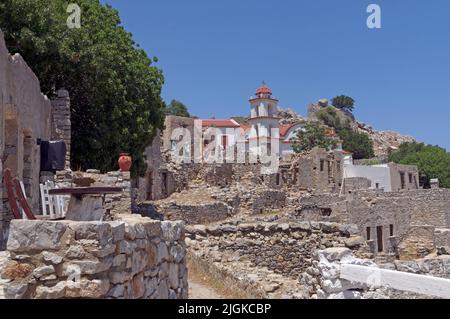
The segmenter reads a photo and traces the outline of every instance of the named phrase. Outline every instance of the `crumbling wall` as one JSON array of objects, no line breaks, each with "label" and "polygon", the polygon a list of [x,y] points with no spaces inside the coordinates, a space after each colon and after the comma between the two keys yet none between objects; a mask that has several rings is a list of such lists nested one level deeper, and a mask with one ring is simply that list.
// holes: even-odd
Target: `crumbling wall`
[{"label": "crumbling wall", "polygon": [[367,190],[371,188],[371,181],[368,179],[364,177],[353,177],[349,178],[345,178],[344,181],[342,191],[344,193],[350,193],[359,190]]},{"label": "crumbling wall", "polygon": [[[380,190],[361,191],[361,190],[340,196],[336,194],[326,194],[314,195],[300,199],[292,215],[302,220],[320,220],[354,224],[358,225],[361,231],[361,235],[368,241],[372,241],[371,245],[374,253],[393,253],[390,248],[399,246],[406,238],[411,226],[432,226],[433,228],[444,229],[449,228],[450,189],[436,189],[434,190],[415,190],[386,193]],[[424,253],[420,253],[416,257],[421,257]],[[446,246],[441,243],[440,247]],[[377,240],[381,237],[380,242]]]},{"label": "crumbling wall", "polygon": [[265,213],[269,212],[273,210],[278,210],[284,208],[286,205],[286,193],[282,191],[272,190],[266,190],[255,193],[252,200],[252,209],[253,213],[258,214]]},{"label": "crumbling wall", "polygon": [[[3,170],[7,168],[11,169],[12,173],[24,182],[26,194],[30,204],[36,212],[39,208],[39,182],[40,160],[40,149],[37,139],[50,140],[51,126],[50,122],[51,114],[51,104],[48,98],[41,94],[39,81],[32,71],[20,55],[16,54],[11,56],[7,50],[1,30],[0,32],[0,140],[0,156],[1,160],[0,173],[0,180],[3,180]],[[0,250],[4,249],[6,241],[9,222],[12,218],[6,195],[6,191],[2,183],[0,192],[2,200],[0,204]]]},{"label": "crumbling wall", "polygon": [[292,179],[295,182],[293,186],[296,186],[304,190],[312,190],[319,193],[328,193],[339,192],[342,181],[343,163],[342,156],[343,155],[335,152],[330,153],[323,149],[315,148],[309,152],[298,155],[294,161],[291,169]]},{"label": "crumbling wall", "polygon": [[[257,278],[259,283],[271,298],[286,295],[297,295],[303,296],[304,288],[313,289],[307,293],[315,294],[313,283],[303,283],[304,275],[314,264],[314,255],[316,250],[331,247],[349,247],[360,256],[367,256],[367,247],[363,239],[357,235],[359,231],[356,225],[346,225],[323,222],[300,222],[279,220],[275,222],[261,222],[230,224],[224,224],[216,226],[206,226],[198,225],[186,227],[187,242],[196,255],[200,254],[214,264],[221,263],[239,273],[247,272],[253,275],[248,277]],[[267,278],[271,278],[271,283],[266,282]],[[295,281],[295,286],[290,285]],[[271,271],[272,275],[268,275]]]},{"label": "crumbling wall", "polygon": [[8,244],[8,248],[12,261],[3,268],[2,277],[10,279],[5,288],[5,297],[19,299],[25,298],[48,299],[71,298],[91,298],[166,299],[187,298],[188,292],[186,261],[186,250],[184,240],[184,227],[182,222],[162,222],[129,215],[122,215],[114,222],[81,222],[63,221],[59,222],[16,220],[12,222]]},{"label": "crumbling wall", "polygon": [[233,208],[222,202],[215,202],[200,204],[180,204],[175,202],[163,203],[158,207],[161,212],[163,212],[165,219],[170,220],[182,220],[189,224],[207,224],[224,220],[230,217],[234,214]]},{"label": "crumbling wall", "polygon": [[51,140],[63,140],[66,145],[66,158],[65,169],[70,171],[71,163],[71,118],[70,101],[69,92],[65,90],[57,90],[57,96],[51,101],[52,109],[51,116],[52,114],[51,123]]},{"label": "crumbling wall", "polygon": [[422,258],[430,254],[436,250],[435,239],[435,227],[426,225],[420,226],[416,225],[410,227],[408,231],[403,238],[402,242],[398,244],[398,254],[400,259],[411,260],[415,259]]}]

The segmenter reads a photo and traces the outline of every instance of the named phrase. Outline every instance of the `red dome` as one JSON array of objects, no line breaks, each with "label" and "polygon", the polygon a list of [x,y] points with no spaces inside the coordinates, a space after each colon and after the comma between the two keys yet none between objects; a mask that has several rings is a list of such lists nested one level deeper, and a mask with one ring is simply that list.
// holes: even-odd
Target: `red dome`
[{"label": "red dome", "polygon": [[272,95],[272,91],[264,84],[256,91],[256,95],[263,94],[267,94]]}]

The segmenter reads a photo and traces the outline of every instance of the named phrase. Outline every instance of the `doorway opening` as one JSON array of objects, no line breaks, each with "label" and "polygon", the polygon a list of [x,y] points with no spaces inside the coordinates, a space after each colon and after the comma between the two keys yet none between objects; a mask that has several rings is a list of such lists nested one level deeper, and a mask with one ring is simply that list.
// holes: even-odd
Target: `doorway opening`
[{"label": "doorway opening", "polygon": [[384,251],[383,244],[383,227],[381,226],[377,226],[377,240],[378,252],[382,252]]}]

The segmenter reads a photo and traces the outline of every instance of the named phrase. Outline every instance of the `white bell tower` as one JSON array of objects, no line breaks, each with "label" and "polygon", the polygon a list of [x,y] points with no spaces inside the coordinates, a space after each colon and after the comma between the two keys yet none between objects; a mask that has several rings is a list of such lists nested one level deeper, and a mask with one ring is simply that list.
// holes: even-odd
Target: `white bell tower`
[{"label": "white bell tower", "polygon": [[[251,105],[251,112],[249,122],[251,127],[250,129],[249,140],[256,139],[263,137],[267,138],[268,143],[270,143],[275,139],[279,140],[279,117],[277,117],[278,111],[278,100],[272,96],[272,92],[264,83],[256,92],[256,97],[251,97],[249,101]],[[274,133],[272,129],[277,129]]]}]

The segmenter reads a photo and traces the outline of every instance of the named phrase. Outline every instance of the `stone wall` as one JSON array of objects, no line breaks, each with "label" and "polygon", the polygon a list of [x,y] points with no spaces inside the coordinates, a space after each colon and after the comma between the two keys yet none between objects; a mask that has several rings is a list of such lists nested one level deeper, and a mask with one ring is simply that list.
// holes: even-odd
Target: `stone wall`
[{"label": "stone wall", "polygon": [[[400,245],[407,237],[411,227],[416,226],[431,226],[438,229],[446,229],[450,228],[449,222],[450,218],[450,189],[436,189],[434,190],[415,190],[385,193],[380,190],[358,191],[340,197],[334,194],[324,195],[315,195],[301,199],[292,214],[303,220],[325,220],[343,223],[357,224],[361,231],[361,235],[366,239],[374,241],[374,253],[380,252],[389,253],[389,247],[392,247],[391,239],[395,236],[396,246]],[[415,245],[416,249],[414,255],[410,250],[415,248],[410,245],[409,249],[401,249],[410,251],[401,258],[423,257],[424,251],[419,246]],[[325,216],[321,215],[328,207],[328,211]],[[378,241],[380,233],[382,238]]]},{"label": "stone wall", "polygon": [[372,183],[369,179],[362,177],[353,177],[349,178],[345,178],[344,183],[342,190],[343,193],[350,193],[359,190],[366,190],[370,188]]},{"label": "stone wall", "polygon": [[222,202],[215,202],[200,204],[179,204],[175,202],[161,204],[158,208],[164,215],[165,219],[170,220],[182,220],[189,224],[207,224],[224,220],[234,215],[233,208]]},{"label": "stone wall", "polygon": [[[214,263],[221,263],[225,266],[231,265],[235,272],[247,272],[258,278],[269,297],[280,297],[285,294],[292,296],[296,294],[304,295],[305,288],[308,296],[315,293],[313,285],[305,275],[311,267],[314,267],[314,255],[317,250],[329,247],[350,247],[359,256],[370,256],[363,238],[354,234],[360,233],[356,225],[345,225],[323,222],[300,222],[279,220],[275,222],[261,222],[226,224],[215,226],[209,226],[195,225],[186,227],[187,242],[191,251],[194,250],[196,255],[200,255]],[[271,282],[267,283],[267,276],[271,272]]]},{"label": "stone wall", "polygon": [[266,191],[261,191],[253,195],[253,199],[252,208],[253,213],[258,214],[272,211],[273,210],[278,210],[284,208],[286,204],[286,193],[282,191],[272,190],[264,190]]},{"label": "stone wall", "polygon": [[108,222],[82,222],[62,221],[58,222],[18,220],[12,221],[8,244],[11,260],[2,270],[2,277],[9,280],[5,288],[5,297],[18,299],[27,298],[46,299],[69,298],[94,298],[165,299],[187,298],[188,292],[186,261],[186,251],[184,239],[184,227],[182,222],[161,222],[131,215],[118,215],[116,221]]},{"label": "stone wall", "polygon": [[[24,182],[26,194],[33,210],[39,209],[39,182],[40,160],[40,147],[37,143],[37,139],[49,140],[51,132],[51,104],[49,99],[41,93],[40,85],[38,79],[20,55],[16,54],[11,56],[7,50],[3,35],[0,30],[0,160],[0,180],[3,181],[3,170],[7,168],[11,169],[12,173]],[[9,222],[12,217],[7,200],[6,191],[1,183],[0,188],[0,197],[2,201],[0,205],[0,250],[4,249],[7,236]]]},{"label": "stone wall", "polygon": [[70,162],[71,150],[71,120],[70,99],[68,91],[64,90],[58,90],[56,98],[51,101],[52,109],[52,115],[51,122],[52,126],[51,139],[54,140],[63,140],[66,145],[66,160],[65,169],[70,169],[71,161]]}]

